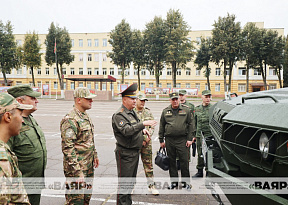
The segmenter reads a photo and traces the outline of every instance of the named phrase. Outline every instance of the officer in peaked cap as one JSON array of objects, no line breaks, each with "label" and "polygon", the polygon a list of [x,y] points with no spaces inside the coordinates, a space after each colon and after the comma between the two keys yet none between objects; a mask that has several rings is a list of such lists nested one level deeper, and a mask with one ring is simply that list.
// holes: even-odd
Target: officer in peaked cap
[{"label": "officer in peaked cap", "polygon": [[[133,84],[119,94],[123,95],[122,96],[122,104],[120,108],[113,114],[112,119],[112,124],[114,135],[116,139],[116,144],[115,155],[117,166],[118,176],[119,180],[117,198],[117,204],[132,204],[131,192],[133,188],[136,181],[136,177],[139,160],[139,154],[142,147],[143,139],[143,133],[149,136],[149,132],[145,128],[145,126],[151,126],[153,127],[158,123],[154,120],[149,120],[141,122],[137,115],[133,109],[136,105],[136,99],[137,97],[136,92],[137,88],[137,84]],[[125,179],[131,179],[128,181],[122,181]]]}]

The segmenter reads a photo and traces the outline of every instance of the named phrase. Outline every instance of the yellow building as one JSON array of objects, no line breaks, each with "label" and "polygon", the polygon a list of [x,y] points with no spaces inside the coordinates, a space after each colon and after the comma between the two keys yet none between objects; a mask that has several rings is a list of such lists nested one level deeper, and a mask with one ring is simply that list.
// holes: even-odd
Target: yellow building
[{"label": "yellow building", "polygon": [[[115,66],[107,56],[107,52],[111,51],[112,48],[108,41],[109,39],[109,33],[71,33],[70,37],[72,41],[72,50],[71,52],[74,56],[74,61],[69,65],[64,65],[64,79],[70,75],[102,75],[107,78],[108,74],[116,78],[116,83],[111,84],[109,83],[89,82],[75,82],[66,80],[64,85],[65,89],[71,90],[79,86],[86,86],[92,89],[113,90],[115,94],[120,91],[121,70]],[[46,34],[39,34],[39,44],[41,44],[42,62],[42,67],[34,70],[36,86],[40,88],[43,85],[49,85],[53,94],[56,90],[60,94],[60,88],[57,77],[56,66],[47,66],[45,59],[45,44]],[[204,76],[203,70],[198,70],[192,59],[187,65],[187,69],[179,69],[177,72],[177,88],[197,88],[199,92],[207,88],[206,78]],[[246,85],[245,62],[238,62],[233,66],[232,77],[232,83],[231,92],[242,94],[246,93]],[[210,81],[212,95],[224,96],[223,66],[220,68],[216,65],[210,62],[211,72]],[[12,81],[12,85],[23,84],[32,84],[32,79],[29,71],[25,66],[17,70],[13,69],[6,77]],[[249,92],[263,90],[264,88],[261,74],[256,70],[249,70]],[[151,73],[147,70],[141,70],[141,91],[148,87],[156,87],[154,73]],[[160,87],[165,88],[172,88],[172,74],[171,67],[165,66],[160,77]],[[267,67],[267,83],[270,89],[280,88],[277,76],[273,68]],[[201,37],[207,38],[212,37],[212,31],[193,31],[189,32],[189,39],[198,43]],[[133,67],[132,62],[130,68],[125,71],[125,84],[137,83],[137,72]],[[25,34],[15,34],[15,38],[18,45],[23,45]],[[278,31],[279,35],[284,36],[284,29],[272,29]],[[255,23],[258,27],[263,28],[265,23]],[[0,77],[4,78],[1,73]],[[228,75],[227,80],[228,83]]]}]

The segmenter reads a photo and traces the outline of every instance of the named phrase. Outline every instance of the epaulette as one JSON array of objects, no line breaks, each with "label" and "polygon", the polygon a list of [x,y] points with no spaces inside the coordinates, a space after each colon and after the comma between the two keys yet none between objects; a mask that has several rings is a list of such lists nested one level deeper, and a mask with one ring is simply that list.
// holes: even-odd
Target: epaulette
[{"label": "epaulette", "polygon": [[5,148],[4,147],[0,147],[0,160],[6,160],[4,161],[8,160],[8,156]]},{"label": "epaulette", "polygon": [[119,112],[123,112],[124,110],[124,108],[121,108]]},{"label": "epaulette", "polygon": [[182,104],[183,107],[189,108],[190,107],[184,104]]},{"label": "epaulette", "polygon": [[145,109],[150,110],[148,107],[145,107]]}]

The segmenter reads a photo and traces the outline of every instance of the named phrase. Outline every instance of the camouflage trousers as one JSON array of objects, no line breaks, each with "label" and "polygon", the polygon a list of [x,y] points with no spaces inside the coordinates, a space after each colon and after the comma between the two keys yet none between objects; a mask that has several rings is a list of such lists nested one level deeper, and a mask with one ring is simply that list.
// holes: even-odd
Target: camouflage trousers
[{"label": "camouflage trousers", "polygon": [[142,146],[141,152],[141,158],[143,165],[143,166],[145,173],[145,177],[146,175],[148,185],[152,184],[154,183],[153,176],[153,170],[152,153],[152,141],[150,140],[146,146]]},{"label": "camouflage trousers", "polygon": [[[92,186],[88,189],[85,188],[87,187],[82,188],[80,184],[77,188],[73,187],[74,186],[70,184],[67,186],[66,184],[66,188],[69,190],[66,190],[65,196],[66,200],[65,205],[89,205],[90,200],[92,195],[93,186]],[[83,171],[85,178],[85,182],[90,185],[93,185],[94,169],[92,168],[89,170]],[[76,193],[75,191],[76,188]],[[89,176],[89,180],[88,178]]]}]

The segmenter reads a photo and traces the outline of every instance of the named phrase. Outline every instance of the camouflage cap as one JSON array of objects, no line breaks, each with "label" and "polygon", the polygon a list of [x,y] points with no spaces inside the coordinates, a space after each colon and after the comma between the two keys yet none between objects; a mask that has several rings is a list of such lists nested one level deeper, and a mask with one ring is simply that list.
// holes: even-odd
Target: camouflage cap
[{"label": "camouflage cap", "polygon": [[41,96],[41,93],[40,92],[36,92],[28,85],[18,85],[13,87],[12,87],[7,90],[7,92],[15,98],[22,96],[24,96],[37,97]]},{"label": "camouflage cap", "polygon": [[135,98],[133,99],[137,98],[136,93],[137,87],[137,83],[134,83],[130,85],[130,86],[120,93],[122,96],[122,97],[126,97]]},{"label": "camouflage cap", "polygon": [[178,92],[174,92],[169,94],[170,99],[179,98],[179,96]]},{"label": "camouflage cap", "polygon": [[187,91],[183,89],[181,90],[179,90],[179,95],[183,95],[187,94]]},{"label": "camouflage cap", "polygon": [[74,98],[82,98],[91,99],[96,97],[97,95],[90,93],[90,90],[86,87],[79,87],[75,89],[74,94]]},{"label": "camouflage cap", "polygon": [[16,108],[21,110],[26,109],[28,110],[33,108],[33,105],[20,104],[13,96],[7,93],[0,93],[0,114],[2,114],[6,112],[8,112]]},{"label": "camouflage cap", "polygon": [[202,95],[211,95],[211,91],[209,90],[204,90],[203,92],[202,90]]},{"label": "camouflage cap", "polygon": [[137,99],[142,100],[140,101],[146,100],[144,101],[148,101],[148,100],[145,95],[146,94],[141,94],[141,93],[137,95]]}]

